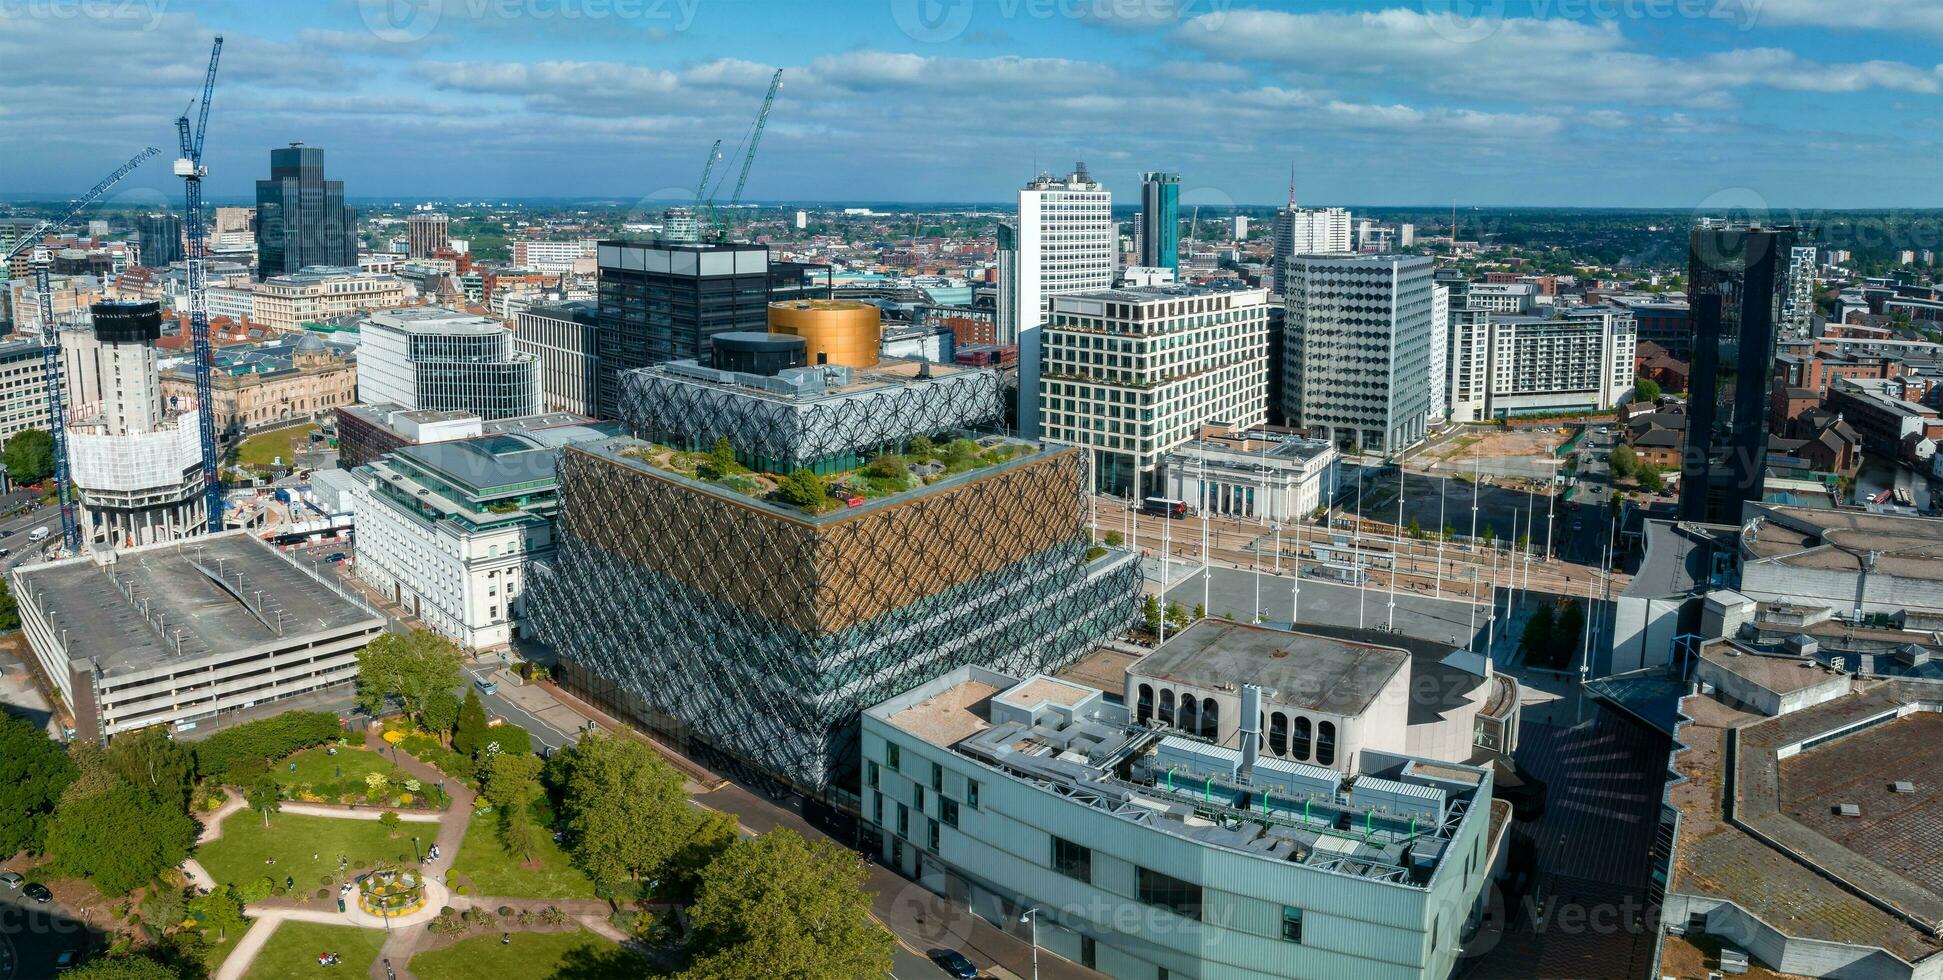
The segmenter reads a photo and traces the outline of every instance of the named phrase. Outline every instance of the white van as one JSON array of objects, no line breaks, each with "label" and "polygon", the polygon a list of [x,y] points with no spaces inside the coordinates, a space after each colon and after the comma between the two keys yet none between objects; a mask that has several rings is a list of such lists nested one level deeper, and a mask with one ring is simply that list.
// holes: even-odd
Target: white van
[{"label": "white van", "polygon": [[43,526],[35,529],[29,536],[29,540],[34,543],[39,543],[46,540],[50,536],[51,530],[47,527]]}]

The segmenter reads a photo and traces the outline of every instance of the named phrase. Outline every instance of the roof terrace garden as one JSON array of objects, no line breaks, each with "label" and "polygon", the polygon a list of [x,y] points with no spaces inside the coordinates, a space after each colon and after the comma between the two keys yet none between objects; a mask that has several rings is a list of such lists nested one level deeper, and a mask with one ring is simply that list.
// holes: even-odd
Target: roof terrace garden
[{"label": "roof terrace garden", "polygon": [[718,438],[708,452],[683,451],[661,443],[634,441],[616,446],[615,455],[667,473],[813,518],[876,500],[888,499],[1040,453],[1038,444],[1001,435],[964,433],[951,438],[916,437],[905,444],[901,452],[883,451],[862,464],[823,475],[804,467],[782,475],[752,469],[738,462],[736,448],[727,437]]}]

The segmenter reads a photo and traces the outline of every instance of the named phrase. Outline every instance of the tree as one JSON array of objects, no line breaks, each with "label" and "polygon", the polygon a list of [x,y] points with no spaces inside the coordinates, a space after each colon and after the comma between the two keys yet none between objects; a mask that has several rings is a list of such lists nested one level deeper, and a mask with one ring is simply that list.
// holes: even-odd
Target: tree
[{"label": "tree", "polygon": [[173,741],[164,726],[157,725],[114,736],[108,745],[106,758],[108,765],[120,779],[148,792],[158,800],[187,811],[194,784],[195,759],[184,745]]},{"label": "tree", "polygon": [[759,976],[838,979],[887,975],[893,963],[894,938],[870,918],[870,896],[863,890],[864,870],[854,856],[826,840],[809,841],[785,827],[753,839],[736,841],[701,872],[696,900],[690,910],[698,950],[703,951],[683,977],[689,980],[711,980]]},{"label": "tree", "polygon": [[104,895],[119,896],[156,878],[159,873],[182,862],[197,837],[196,823],[181,809],[158,802],[151,794],[123,782],[104,792],[61,801],[48,827],[47,845],[65,874],[89,878]]},{"label": "tree", "polygon": [[920,459],[927,459],[937,453],[936,443],[928,436],[920,435],[911,439],[907,445],[907,450],[909,454]]},{"label": "tree", "polygon": [[784,502],[805,508],[815,508],[825,499],[825,487],[822,478],[807,468],[799,468],[789,474],[780,481],[776,493]]},{"label": "tree", "polygon": [[387,832],[388,836],[395,839],[398,835],[402,820],[395,811],[387,810],[379,815],[378,822]]},{"label": "tree", "polygon": [[680,775],[642,743],[591,732],[565,751],[563,809],[574,835],[573,854],[577,864],[604,890],[615,891],[632,879],[659,874],[689,838],[698,813],[686,803]]},{"label": "tree", "polygon": [[198,927],[207,935],[213,935],[219,940],[226,939],[230,931],[234,930],[240,935],[244,928],[243,901],[232,886],[226,885],[219,887],[208,894],[196,897],[189,902],[189,914],[198,922]]},{"label": "tree", "polygon": [[159,934],[182,923],[188,915],[188,900],[182,888],[158,885],[149,889],[140,905],[141,918],[153,934]]},{"label": "tree", "polygon": [[1580,648],[1580,639],[1585,627],[1584,611],[1579,601],[1575,599],[1566,602],[1558,617],[1554,632],[1554,656],[1551,662],[1562,665],[1569,663]]},{"label": "tree", "polygon": [[1193,620],[1198,621],[1207,617],[1207,610],[1205,605],[1201,603],[1197,603],[1193,610]]},{"label": "tree", "polygon": [[1441,533],[1441,537],[1443,541],[1448,542],[1452,540],[1456,533],[1456,529],[1447,522],[1443,527]]},{"label": "tree", "polygon": [[1103,540],[1108,547],[1117,548],[1122,546],[1125,539],[1118,531],[1109,531],[1104,535]]},{"label": "tree", "polygon": [[281,809],[281,787],[271,773],[265,772],[252,781],[245,791],[245,799],[250,808],[261,816],[265,827],[269,826],[270,814]]},{"label": "tree", "polygon": [[1184,629],[1189,623],[1187,610],[1178,602],[1168,602],[1166,612],[1166,618],[1169,625],[1177,629]]},{"label": "tree", "polygon": [[1547,658],[1552,650],[1555,625],[1551,604],[1544,604],[1527,620],[1521,635],[1521,649],[1530,657]]},{"label": "tree", "polygon": [[518,754],[506,752],[494,753],[484,767],[483,794],[494,806],[503,809],[525,810],[540,795],[541,787],[539,779],[544,764],[539,757],[528,753]]},{"label": "tree", "polygon": [[500,814],[500,840],[506,851],[524,862],[532,859],[538,848],[538,834],[530,814],[525,807],[513,809],[501,809]]},{"label": "tree", "polygon": [[168,965],[147,956],[138,954],[129,954],[95,960],[62,974],[66,980],[181,980],[182,975]]},{"label": "tree", "polygon": [[427,629],[416,629],[407,634],[383,633],[358,652],[357,702],[362,709],[373,714],[380,713],[388,697],[398,697],[407,713],[418,719],[425,701],[435,692],[453,690],[463,682],[461,652],[449,641]]},{"label": "tree", "polygon": [[1163,611],[1160,603],[1156,596],[1149,594],[1142,600],[1142,614],[1144,626],[1149,633],[1158,634],[1163,624]]},{"label": "tree", "polygon": [[1642,489],[1652,493],[1658,493],[1664,489],[1664,481],[1660,467],[1652,462],[1641,463],[1636,472],[1636,478]]},{"label": "tree", "polygon": [[730,440],[725,436],[720,436],[713,444],[710,450],[698,466],[697,475],[706,480],[718,480],[735,472],[738,467],[734,448]]},{"label": "tree", "polygon": [[318,711],[291,711],[224,729],[195,744],[194,751],[197,770],[205,779],[225,780],[261,767],[270,760],[282,759],[299,750],[333,741],[344,734],[334,713]]},{"label": "tree", "polygon": [[488,740],[488,719],[476,689],[468,689],[466,697],[458,712],[456,727],[452,742],[455,751],[468,756],[474,756],[484,748]]},{"label": "tree", "polygon": [[1655,401],[1661,397],[1662,393],[1661,386],[1655,381],[1649,378],[1639,377],[1636,381],[1636,399],[1642,401]]},{"label": "tree", "polygon": [[428,695],[422,703],[419,716],[420,724],[443,742],[449,744],[460,713],[460,699],[449,690],[437,690]]},{"label": "tree", "polygon": [[875,457],[867,468],[868,475],[881,479],[897,479],[907,476],[907,464],[902,456],[887,453]]},{"label": "tree", "polygon": [[79,771],[59,744],[50,739],[43,729],[24,719],[0,714],[0,855],[10,855],[23,851],[38,853],[44,850],[48,821],[64,790],[76,779]]},{"label": "tree", "polygon": [[0,632],[5,632],[17,629],[20,625],[17,602],[11,593],[10,587],[5,579],[0,578]]},{"label": "tree", "polygon": [[1633,449],[1625,445],[1621,445],[1614,448],[1610,453],[1608,461],[1610,471],[1614,477],[1627,478],[1633,475],[1637,467],[1637,458]]},{"label": "tree", "polygon": [[10,480],[15,484],[37,483],[54,472],[53,440],[50,431],[35,429],[27,429],[19,432],[5,442],[4,450],[0,450],[0,463],[4,463]]},{"label": "tree", "polygon": [[1491,526],[1486,525],[1481,535],[1482,542],[1488,547],[1494,545],[1496,538],[1496,532]]}]

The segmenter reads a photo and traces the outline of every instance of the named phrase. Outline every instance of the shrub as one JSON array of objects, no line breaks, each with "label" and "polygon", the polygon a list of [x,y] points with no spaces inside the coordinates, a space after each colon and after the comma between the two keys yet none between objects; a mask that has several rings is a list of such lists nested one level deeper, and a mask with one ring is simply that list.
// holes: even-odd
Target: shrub
[{"label": "shrub", "polygon": [[566,914],[556,906],[549,905],[540,911],[539,918],[544,924],[557,926],[564,923],[567,918]]},{"label": "shrub", "polygon": [[459,895],[470,895],[470,888],[466,885],[461,884],[454,889],[455,893]]},{"label": "shrub", "polygon": [[315,897],[319,900],[326,900],[330,897],[331,891],[328,887],[321,887],[315,890]]},{"label": "shrub", "polygon": [[193,745],[198,772],[206,778],[229,782],[231,770],[251,765],[261,765],[287,756],[299,750],[333,741],[341,735],[334,712],[291,711],[224,729]]},{"label": "shrub", "polygon": [[434,934],[449,935],[454,935],[465,931],[468,927],[466,922],[451,906],[445,906],[441,910],[428,927]]},{"label": "shrub", "polygon": [[509,906],[500,906],[497,910],[497,914],[503,917],[509,917],[515,915],[515,910]]}]

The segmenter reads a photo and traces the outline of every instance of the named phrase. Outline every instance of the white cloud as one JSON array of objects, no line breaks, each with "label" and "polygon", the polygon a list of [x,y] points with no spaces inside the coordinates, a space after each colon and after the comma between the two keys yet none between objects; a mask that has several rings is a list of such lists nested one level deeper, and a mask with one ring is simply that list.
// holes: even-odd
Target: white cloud
[{"label": "white cloud", "polygon": [[1733,106],[1737,90],[1756,87],[1825,92],[1852,92],[1881,89],[1930,94],[1940,91],[1937,71],[1890,61],[1822,65],[1781,49],[1761,48],[1726,51],[1690,58],[1663,57],[1634,50],[1615,21],[1584,23],[1570,20],[1506,17],[1473,36],[1456,34],[1443,19],[1413,10],[1392,9],[1375,12],[1297,14],[1262,10],[1234,11],[1190,21],[1171,36],[1178,42],[1220,57],[1259,61],[1342,81],[1403,79],[1427,90],[1497,99],[1549,102],[1570,94],[1577,102],[1687,105],[1715,110]]},{"label": "white cloud", "polygon": [[1809,26],[1851,30],[1880,30],[1902,34],[1915,32],[1943,39],[1943,5],[1933,0],[1746,0],[1753,5],[1756,26]]}]

